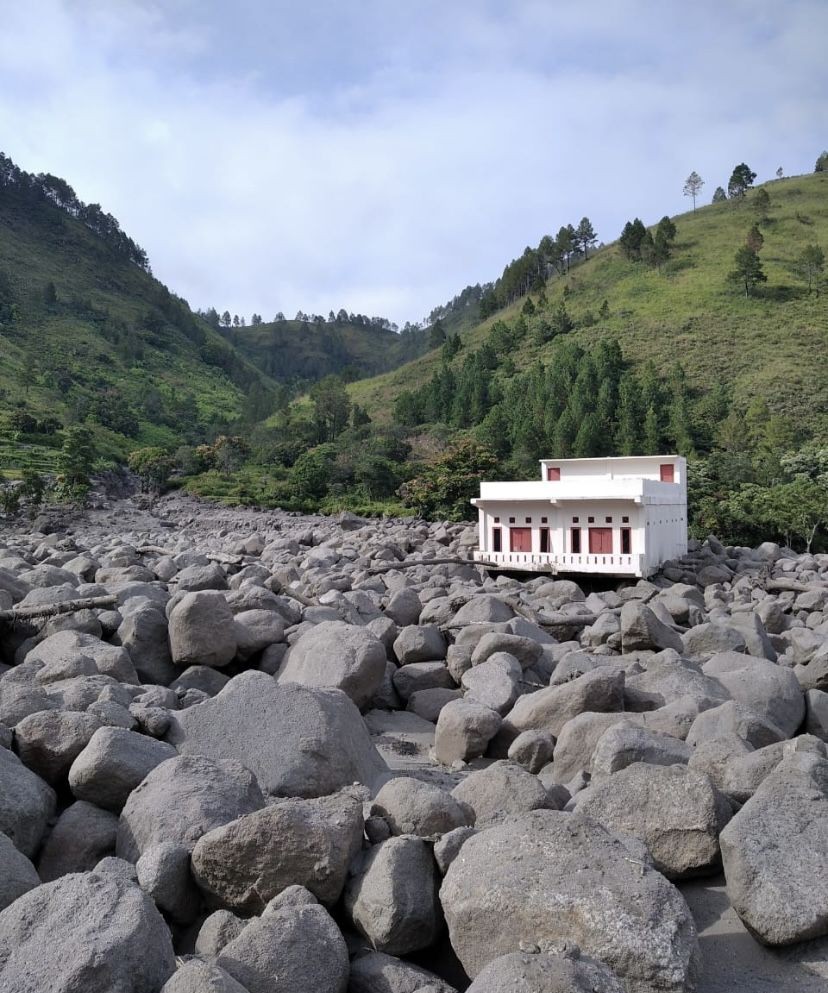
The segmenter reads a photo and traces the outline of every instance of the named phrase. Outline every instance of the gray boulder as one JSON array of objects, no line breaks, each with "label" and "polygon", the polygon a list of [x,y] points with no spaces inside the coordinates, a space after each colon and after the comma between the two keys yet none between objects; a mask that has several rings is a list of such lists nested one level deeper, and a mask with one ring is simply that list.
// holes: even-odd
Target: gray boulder
[{"label": "gray boulder", "polygon": [[120,817],[116,849],[118,857],[134,862],[150,847],[167,842],[183,845],[191,851],[200,837],[215,828],[262,807],[264,800],[253,774],[239,763],[228,759],[214,760],[204,755],[182,755],[157,765],[129,796]]},{"label": "gray boulder", "polygon": [[272,898],[291,885],[303,885],[322,903],[332,905],[338,900],[344,886],[349,864],[361,847],[363,831],[362,801],[347,792],[314,799],[286,799],[232,821],[207,833],[197,843],[192,854],[192,871],[197,884],[217,902],[228,908],[246,913],[260,913]]},{"label": "gray boulder", "polygon": [[411,963],[381,952],[367,952],[354,958],[351,963],[348,993],[416,993],[421,990],[428,989],[429,993],[456,993],[455,989],[435,974]]},{"label": "gray boulder", "polygon": [[661,766],[686,765],[693,753],[693,749],[683,741],[672,736],[623,723],[612,726],[601,735],[592,753],[591,768],[593,782],[600,782],[635,763],[644,763]]},{"label": "gray boulder", "polygon": [[225,971],[217,966],[197,959],[193,959],[183,963],[162,988],[161,993],[248,993],[245,989]]},{"label": "gray boulder", "polygon": [[734,701],[729,701],[718,706],[700,713],[694,720],[686,739],[688,744],[694,746],[704,741],[734,733],[757,749],[784,739],[784,732],[765,718],[746,707]]},{"label": "gray boulder", "polygon": [[270,646],[283,640],[285,627],[283,619],[275,611],[267,609],[253,609],[235,613],[236,654],[239,660],[246,661]]},{"label": "gray boulder", "polygon": [[806,719],[805,728],[806,732],[828,742],[828,693],[820,690],[813,689],[806,692]]},{"label": "gray boulder", "polygon": [[490,632],[484,634],[478,642],[472,654],[472,665],[479,665],[496,653],[505,652],[515,657],[523,668],[532,668],[540,658],[543,652],[542,645],[538,642],[530,638],[504,632]]},{"label": "gray boulder", "polygon": [[196,919],[200,905],[200,895],[192,879],[190,871],[190,853],[187,847],[176,843],[166,842],[147,848],[142,854],[135,865],[138,883],[166,917],[179,924],[190,924]]},{"label": "gray boulder", "polygon": [[623,710],[625,673],[600,667],[565,684],[548,687],[520,697],[506,718],[506,723],[517,731],[532,730],[545,730],[558,738],[564,725],[574,717],[583,712],[607,712]]},{"label": "gray boulder", "polygon": [[529,730],[520,733],[511,744],[508,749],[508,758],[524,768],[531,773],[536,774],[548,763],[553,759],[555,744],[555,739],[550,733],[543,731]]},{"label": "gray boulder", "polygon": [[25,893],[41,884],[41,880],[34,866],[27,857],[20,852],[5,834],[0,833],[0,912]]},{"label": "gray boulder", "polygon": [[99,728],[74,761],[69,771],[69,784],[74,796],[108,810],[119,812],[130,794],[158,764],[176,756],[176,751],[171,745],[131,731],[115,727]]},{"label": "gray boulder", "polygon": [[158,603],[145,602],[139,607],[127,612],[118,628],[117,637],[120,643],[126,650],[141,680],[165,685],[178,673],[172,661],[168,632],[168,622],[164,611]]},{"label": "gray boulder", "polygon": [[372,786],[388,770],[372,743],[362,717],[353,702],[342,691],[314,689],[294,684],[280,685],[264,673],[246,672],[234,678],[216,697],[197,706],[175,714],[167,738],[183,755],[202,754],[218,758],[235,758],[252,770],[263,790],[274,795],[311,797],[332,793],[356,781]]},{"label": "gray boulder", "polygon": [[55,785],[65,778],[74,760],[86,746],[94,734],[101,727],[101,723],[93,714],[55,711],[43,711],[27,717],[16,726],[15,733],[18,752],[23,763],[49,783]]},{"label": "gray boulder", "polygon": [[437,625],[416,625],[403,626],[393,644],[394,655],[401,665],[412,663],[446,659],[446,639]]},{"label": "gray boulder", "polygon": [[728,893],[731,903],[748,930],[765,945],[786,945],[828,934],[828,874],[825,870],[825,853],[828,849],[828,760],[808,753],[798,753],[789,756],[771,773],[723,831],[720,840]]},{"label": "gray boulder", "polygon": [[659,650],[670,648],[680,652],[682,648],[682,639],[678,632],[660,620],[651,609],[639,600],[630,600],[623,604],[620,617],[622,648],[624,653],[641,650]]},{"label": "gray boulder", "polygon": [[767,719],[781,729],[785,736],[789,737],[796,733],[805,718],[805,704],[803,691],[796,676],[792,670],[763,659],[728,652],[713,656],[704,666],[705,673],[714,676],[725,688],[734,700]]},{"label": "gray boulder", "polygon": [[470,624],[481,623],[495,623],[509,621],[515,616],[514,610],[500,598],[489,594],[480,594],[473,597],[459,609],[451,621],[451,627],[462,627]]},{"label": "gray boulder", "polygon": [[55,792],[42,779],[23,765],[17,756],[7,749],[0,747],[0,832],[4,833],[24,855],[30,858],[35,854],[56,804]]},{"label": "gray boulder", "polygon": [[160,989],[176,968],[170,933],[151,900],[136,885],[112,875],[92,872],[68,875],[27,892],[0,914],[0,988],[5,993],[147,993]]},{"label": "gray boulder", "polygon": [[406,955],[428,947],[436,940],[442,920],[437,895],[437,873],[430,846],[422,839],[411,837],[393,837],[370,849],[354,867],[354,873],[346,885],[344,903],[348,914],[356,929],[367,938],[375,950],[395,955]]},{"label": "gray boulder", "polygon": [[414,835],[430,840],[435,840],[444,834],[457,828],[471,825],[474,821],[473,812],[465,805],[458,802],[451,794],[437,786],[407,776],[398,776],[385,783],[376,796],[371,807],[371,816],[383,817],[393,835]]},{"label": "gray boulder", "polygon": [[613,972],[600,962],[580,956],[566,957],[562,955],[529,952],[513,952],[495,959],[487,965],[468,988],[467,993],[551,993],[625,993],[625,988]]},{"label": "gray boulder", "polygon": [[445,662],[440,661],[410,663],[400,666],[394,673],[392,677],[392,684],[401,699],[406,702],[416,693],[428,689],[440,688],[445,689],[451,689],[455,687],[455,682]]},{"label": "gray boulder", "polygon": [[479,703],[501,714],[508,712],[518,698],[523,671],[516,657],[504,652],[499,652],[493,654],[463,674],[461,682],[466,691],[466,698]]},{"label": "gray boulder", "polygon": [[284,907],[254,920],[245,927],[238,937],[226,945],[215,963],[234,978],[249,993],[346,993],[349,967],[347,946],[334,921],[320,904]]},{"label": "gray boulder", "polygon": [[241,933],[248,921],[226,910],[217,910],[207,916],[199,930],[195,944],[195,953],[209,958],[217,956],[224,947]]},{"label": "gray boulder", "polygon": [[417,624],[422,610],[422,604],[416,590],[403,586],[392,595],[385,609],[386,616],[401,627]]},{"label": "gray boulder", "polygon": [[699,951],[694,922],[686,903],[674,886],[648,864],[643,846],[615,836],[586,816],[555,811],[534,811],[483,830],[467,840],[445,876],[440,893],[452,945],[468,975],[474,978],[495,958],[521,950],[521,945],[554,947],[575,942],[586,954],[599,958],[618,975],[628,993],[685,993],[693,989],[699,966]]},{"label": "gray boulder", "polygon": [[592,786],[578,803],[578,811],[592,817],[612,832],[630,834],[646,844],[657,869],[671,880],[715,869],[719,859],[718,836],[732,814],[730,805],[704,774],[680,765],[662,766],[636,763],[612,775],[602,783]]},{"label": "gray boulder", "polygon": [[179,666],[188,666],[198,664],[218,668],[228,665],[236,654],[237,638],[232,610],[221,592],[213,590],[186,593],[174,606],[169,617],[169,636],[172,661]]},{"label": "gray boulder", "polygon": [[308,629],[290,649],[279,673],[278,683],[295,683],[314,688],[342,689],[360,709],[366,707],[383,682],[386,662],[386,653],[383,644],[365,628],[336,621],[326,621]]},{"label": "gray boulder", "polygon": [[473,810],[475,817],[475,825],[480,826],[501,818],[540,809],[551,809],[557,806],[548,794],[540,780],[520,766],[508,761],[498,761],[486,768],[473,772],[452,790],[452,796]]},{"label": "gray boulder", "polygon": [[67,807],[60,816],[47,838],[38,860],[38,871],[43,882],[50,882],[66,874],[93,870],[103,858],[115,854],[118,819],[114,814],[83,801],[78,801]]},{"label": "gray boulder", "polygon": [[489,743],[501,727],[501,718],[496,712],[485,706],[467,700],[458,700],[449,703],[441,709],[437,722],[434,741],[434,753],[439,762],[449,766],[456,761],[466,761],[484,754]]}]

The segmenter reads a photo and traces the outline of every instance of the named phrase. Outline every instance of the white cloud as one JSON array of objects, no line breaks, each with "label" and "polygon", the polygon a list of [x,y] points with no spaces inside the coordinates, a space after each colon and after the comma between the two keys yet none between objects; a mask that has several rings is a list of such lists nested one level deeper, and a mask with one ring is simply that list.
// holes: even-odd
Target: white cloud
[{"label": "white cloud", "polygon": [[212,304],[238,313],[352,310],[414,320],[468,284],[496,276],[505,262],[543,234],[588,213],[603,239],[613,239],[626,218],[639,213],[646,221],[683,210],[680,185],[693,167],[708,181],[707,196],[743,158],[765,178],[781,163],[789,172],[810,169],[827,133],[826,70],[818,39],[828,34],[828,11],[818,0],[775,6],[765,2],[696,3],[693,19],[679,20],[672,5],[607,0],[584,9],[535,1],[509,4],[363,4],[357,16],[341,5],[245,4],[234,21],[217,5],[166,5],[128,0],[116,3],[45,0],[8,10],[0,47],[0,146],[26,169],[63,174],[85,200],[100,201],[148,251],[156,274],[197,307]]}]

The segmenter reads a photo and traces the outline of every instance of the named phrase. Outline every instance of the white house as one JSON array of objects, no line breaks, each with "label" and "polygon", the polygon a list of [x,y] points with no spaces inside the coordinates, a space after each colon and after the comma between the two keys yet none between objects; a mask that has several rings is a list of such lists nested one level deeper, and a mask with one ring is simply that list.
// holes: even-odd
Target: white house
[{"label": "white house", "polygon": [[679,557],[687,552],[687,508],[686,459],[676,455],[542,460],[539,481],[481,482],[480,496],[471,501],[479,514],[479,548],[474,554],[475,560],[510,570],[557,573],[566,572],[645,577],[656,571],[665,560]]}]

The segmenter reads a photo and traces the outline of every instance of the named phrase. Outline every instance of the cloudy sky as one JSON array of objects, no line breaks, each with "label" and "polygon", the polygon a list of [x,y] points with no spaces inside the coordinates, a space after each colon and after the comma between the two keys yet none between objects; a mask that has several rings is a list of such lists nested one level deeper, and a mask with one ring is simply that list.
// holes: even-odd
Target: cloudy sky
[{"label": "cloudy sky", "polygon": [[545,234],[588,214],[602,240],[613,240],[627,218],[638,214],[647,222],[687,209],[682,183],[693,168],[705,178],[704,202],[743,159],[765,180],[781,165],[787,174],[809,171],[828,140],[827,0],[698,0],[691,4],[659,0],[302,0],[0,0],[0,148],[28,171],[49,171],[69,180],[83,200],[100,202],[148,252],[156,275],[196,307],[214,306],[244,315],[349,310],[415,321],[468,284],[496,277],[506,262]]}]

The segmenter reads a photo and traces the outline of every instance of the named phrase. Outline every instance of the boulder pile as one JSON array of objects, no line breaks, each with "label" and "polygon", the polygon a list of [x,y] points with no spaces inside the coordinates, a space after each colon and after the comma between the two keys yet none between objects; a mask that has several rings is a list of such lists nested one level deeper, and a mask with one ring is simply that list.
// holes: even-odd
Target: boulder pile
[{"label": "boulder pile", "polygon": [[62,531],[0,533],[0,993],[535,993],[678,993],[740,987],[712,984],[698,922],[681,891],[691,881],[724,876],[728,904],[746,930],[744,939],[804,962],[818,985],[828,977],[828,837],[828,554],[801,555],[769,543],[756,549],[725,547],[711,537],[646,581],[576,583],[570,577],[490,575],[468,560],[478,538],[472,525],[216,510],[173,496],[148,513],[97,514]]}]

